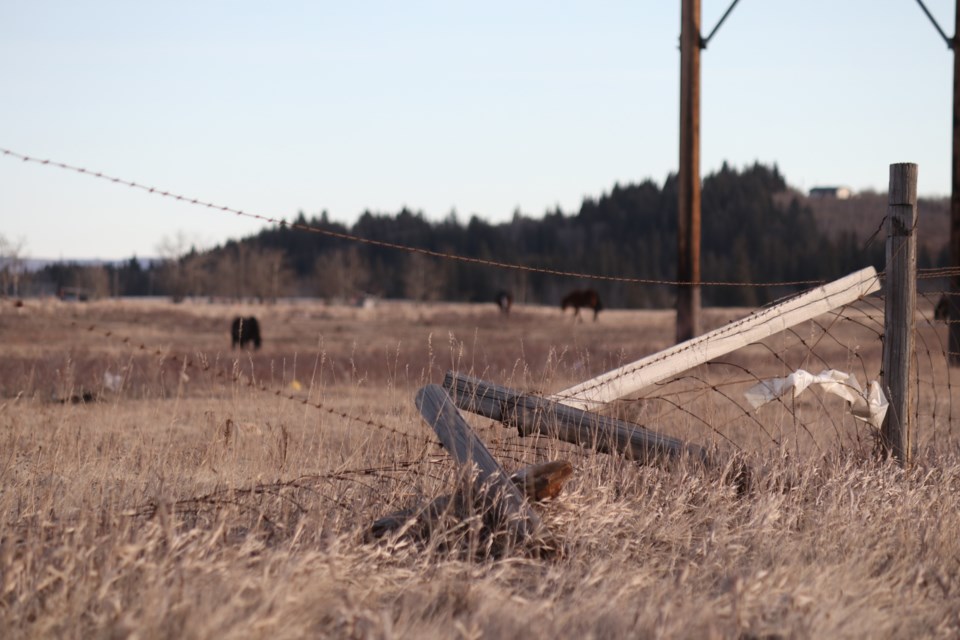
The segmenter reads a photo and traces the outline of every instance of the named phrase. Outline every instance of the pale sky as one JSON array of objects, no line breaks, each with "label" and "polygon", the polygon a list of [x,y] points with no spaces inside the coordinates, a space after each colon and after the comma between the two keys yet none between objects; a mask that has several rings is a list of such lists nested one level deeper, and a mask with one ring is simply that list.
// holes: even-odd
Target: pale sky
[{"label": "pale sky", "polygon": [[[680,0],[586,1],[283,2],[216,1],[110,2],[7,0],[0,2],[0,147],[89,169],[270,217],[291,219],[301,210],[350,224],[365,210],[395,214],[404,205],[436,221],[455,209],[464,223],[474,214],[491,222],[507,221],[516,209],[534,217],[556,207],[575,214],[584,197],[598,197],[615,185],[663,179],[678,166]],[[889,163],[917,162],[921,195],[950,194],[952,54],[914,0],[741,0],[702,55],[701,174],[729,164],[776,163],[790,184],[804,190],[824,184],[886,191]],[[162,240],[181,234],[203,248],[256,232],[263,223],[184,204],[92,178],[0,156],[0,235],[24,242],[32,258],[119,258],[155,255]],[[925,0],[947,35],[953,35],[954,0]],[[732,0],[703,0],[703,33],[711,30]]]}]

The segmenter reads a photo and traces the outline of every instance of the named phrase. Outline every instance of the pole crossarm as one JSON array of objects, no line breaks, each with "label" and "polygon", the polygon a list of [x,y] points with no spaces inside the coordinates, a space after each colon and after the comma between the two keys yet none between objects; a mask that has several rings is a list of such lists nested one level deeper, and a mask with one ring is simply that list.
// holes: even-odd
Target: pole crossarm
[{"label": "pole crossarm", "polygon": [[951,38],[947,36],[934,17],[925,5],[923,0],[917,0],[917,2],[947,45],[948,49],[954,49],[955,37]]},{"label": "pole crossarm", "polygon": [[727,9],[721,17],[719,21],[706,38],[701,37],[699,41],[699,45],[701,49],[706,49],[709,42],[732,11],[739,1],[740,0],[733,0],[732,4]]}]

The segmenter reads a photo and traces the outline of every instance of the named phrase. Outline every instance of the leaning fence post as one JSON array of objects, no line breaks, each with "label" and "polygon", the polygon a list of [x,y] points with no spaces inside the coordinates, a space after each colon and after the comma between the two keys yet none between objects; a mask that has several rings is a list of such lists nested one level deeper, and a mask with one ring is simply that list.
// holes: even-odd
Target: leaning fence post
[{"label": "leaning fence post", "polygon": [[883,378],[890,404],[881,432],[883,446],[902,466],[910,462],[911,425],[910,400],[910,369],[914,352],[914,314],[916,306],[916,242],[918,165],[911,163],[890,164],[887,224],[885,299],[885,331],[883,353]]}]

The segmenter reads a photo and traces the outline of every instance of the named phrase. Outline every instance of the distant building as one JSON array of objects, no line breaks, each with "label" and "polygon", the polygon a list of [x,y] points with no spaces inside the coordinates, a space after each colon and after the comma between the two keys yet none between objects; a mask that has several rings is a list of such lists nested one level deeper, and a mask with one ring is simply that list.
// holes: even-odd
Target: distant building
[{"label": "distant building", "polygon": [[852,190],[848,187],[842,186],[825,186],[821,187],[815,187],[810,189],[809,196],[812,198],[823,198],[846,199],[850,198],[853,194]]}]

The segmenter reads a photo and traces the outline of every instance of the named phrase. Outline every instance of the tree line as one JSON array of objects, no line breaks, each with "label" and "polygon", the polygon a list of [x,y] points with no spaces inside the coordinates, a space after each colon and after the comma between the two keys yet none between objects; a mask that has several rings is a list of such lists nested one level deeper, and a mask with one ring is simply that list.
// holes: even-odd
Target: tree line
[{"label": "tree line", "polygon": [[[498,290],[509,289],[519,303],[556,304],[567,290],[588,285],[598,290],[607,307],[667,307],[673,305],[673,285],[595,280],[473,264],[313,233],[284,224],[263,229],[258,234],[204,251],[180,247],[165,258],[145,264],[134,258],[121,264],[93,267],[65,264],[49,265],[31,277],[46,287],[88,287],[94,295],[167,295],[177,300],[194,296],[267,301],[284,296],[314,296],[345,301],[365,296],[420,300],[491,301]],[[615,185],[608,194],[584,200],[578,212],[567,214],[558,208],[537,219],[517,211],[509,222],[491,223],[473,215],[464,223],[455,211],[440,221],[429,222],[421,213],[404,209],[394,215],[366,211],[350,227],[330,220],[325,212],[309,218],[301,211],[294,224],[443,253],[543,269],[670,283],[677,275],[677,178],[670,174],[661,186],[651,180],[625,186]],[[819,228],[808,199],[790,189],[777,167],[755,164],[739,170],[726,165],[704,178],[702,188],[702,280],[743,284],[831,280],[868,265],[883,268],[884,234],[871,240],[848,230],[829,235]],[[756,306],[789,294],[805,285],[704,286],[703,303],[709,306]],[[921,266],[938,266],[946,257],[921,254]]]}]

